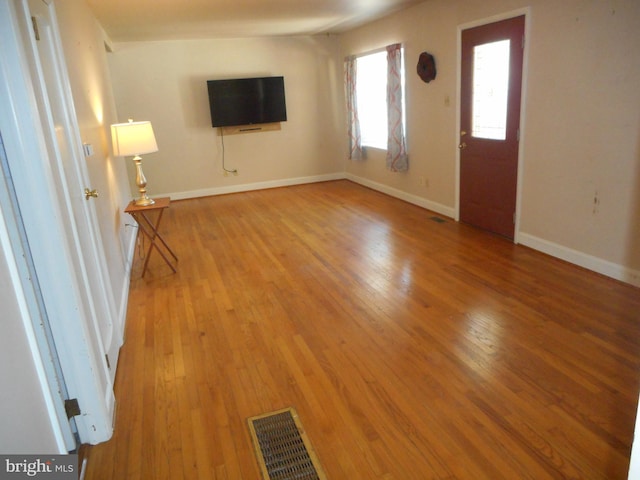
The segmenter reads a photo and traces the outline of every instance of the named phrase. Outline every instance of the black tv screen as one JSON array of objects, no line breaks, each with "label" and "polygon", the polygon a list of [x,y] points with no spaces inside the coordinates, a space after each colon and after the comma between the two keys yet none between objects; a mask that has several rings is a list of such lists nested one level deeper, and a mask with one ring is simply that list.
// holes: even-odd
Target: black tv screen
[{"label": "black tv screen", "polygon": [[284,82],[284,78],[280,76],[271,77],[213,80],[207,81],[212,126],[216,127],[246,125],[287,121]]}]

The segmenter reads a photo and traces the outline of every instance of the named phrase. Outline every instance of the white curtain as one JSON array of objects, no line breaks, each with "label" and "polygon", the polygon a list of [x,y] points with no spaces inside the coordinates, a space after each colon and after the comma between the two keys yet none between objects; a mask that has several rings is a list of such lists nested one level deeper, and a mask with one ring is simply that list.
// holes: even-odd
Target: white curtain
[{"label": "white curtain", "polygon": [[408,170],[408,156],[406,150],[405,137],[403,123],[403,115],[402,81],[401,72],[402,52],[400,44],[386,46],[387,54],[387,98],[388,120],[388,136],[386,164],[388,169],[395,172],[403,172]]},{"label": "white curtain", "polygon": [[350,57],[345,60],[345,83],[347,104],[348,118],[349,155],[349,159],[355,160],[359,160],[363,159],[360,126],[358,118],[357,105],[356,85],[357,71],[357,61],[355,57]]}]

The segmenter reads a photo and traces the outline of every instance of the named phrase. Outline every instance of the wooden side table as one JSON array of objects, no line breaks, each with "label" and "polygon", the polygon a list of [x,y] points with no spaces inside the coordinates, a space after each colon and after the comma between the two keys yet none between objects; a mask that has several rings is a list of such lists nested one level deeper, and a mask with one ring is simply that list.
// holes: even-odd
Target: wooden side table
[{"label": "wooden side table", "polygon": [[[175,274],[176,269],[166,254],[170,254],[177,263],[177,257],[161,236],[159,232],[159,226],[165,209],[169,207],[170,201],[170,197],[155,198],[155,203],[148,206],[139,206],[135,204],[135,201],[131,201],[124,211],[132,216],[139,225],[139,229],[150,241],[143,267],[142,278],[145,275],[147,268],[151,252],[155,248]],[[154,223],[148,214],[152,212],[158,212]]]}]

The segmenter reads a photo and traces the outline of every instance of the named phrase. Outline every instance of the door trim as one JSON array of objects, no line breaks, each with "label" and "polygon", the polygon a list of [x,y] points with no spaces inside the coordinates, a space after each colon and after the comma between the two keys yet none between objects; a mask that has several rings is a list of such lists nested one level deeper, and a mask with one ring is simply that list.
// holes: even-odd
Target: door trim
[{"label": "door trim", "polygon": [[485,25],[520,16],[525,16],[525,38],[523,56],[521,101],[520,120],[520,133],[518,149],[518,167],[516,201],[514,233],[514,243],[519,244],[522,189],[524,173],[524,154],[525,136],[526,101],[530,36],[530,26],[531,10],[529,6],[519,9],[488,17],[459,25],[457,29],[457,46],[456,59],[457,65],[456,102],[456,131],[454,136],[455,142],[452,147],[455,151],[456,162],[455,167],[455,220],[460,221],[460,151],[458,147],[461,124],[460,110],[461,100],[461,71],[462,49],[462,31],[468,29]]}]

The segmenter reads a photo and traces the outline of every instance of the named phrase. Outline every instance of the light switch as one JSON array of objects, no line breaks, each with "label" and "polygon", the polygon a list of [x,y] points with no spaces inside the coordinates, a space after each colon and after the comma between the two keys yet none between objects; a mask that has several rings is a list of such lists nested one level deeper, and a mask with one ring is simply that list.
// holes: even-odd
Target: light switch
[{"label": "light switch", "polygon": [[94,150],[92,145],[90,144],[83,144],[83,148],[85,156],[88,157],[93,156],[94,154]]}]

